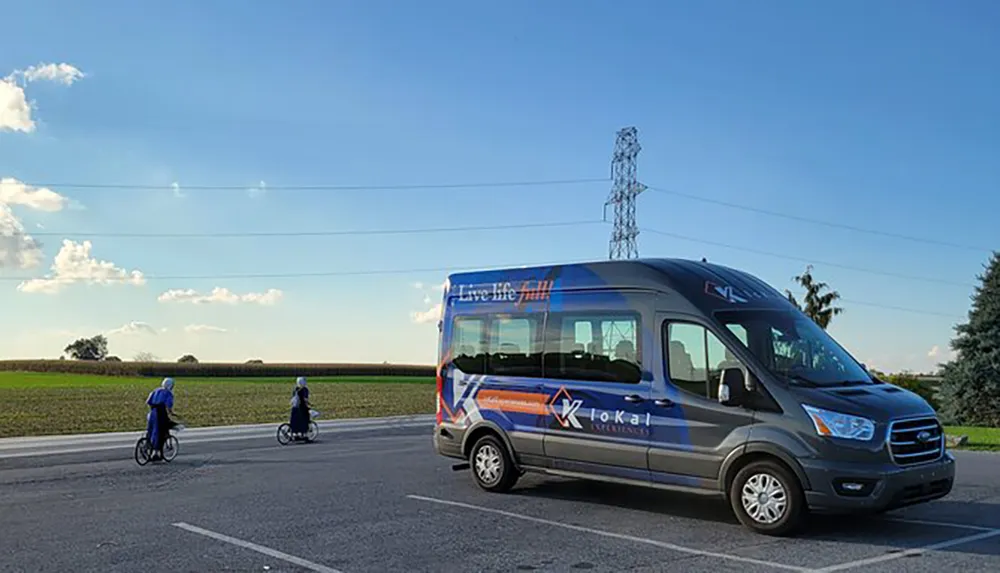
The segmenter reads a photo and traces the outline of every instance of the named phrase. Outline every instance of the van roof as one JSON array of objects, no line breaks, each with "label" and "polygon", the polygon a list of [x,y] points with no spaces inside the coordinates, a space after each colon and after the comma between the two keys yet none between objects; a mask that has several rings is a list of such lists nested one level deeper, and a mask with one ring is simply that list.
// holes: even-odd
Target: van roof
[{"label": "van roof", "polygon": [[737,303],[746,304],[752,302],[755,307],[782,307],[791,306],[785,296],[773,287],[747,272],[712,263],[678,258],[644,258],[627,260],[609,260],[546,266],[513,267],[449,274],[449,284],[477,284],[508,281],[555,279],[554,289],[641,289],[668,293],[673,291],[702,307],[730,307]]}]

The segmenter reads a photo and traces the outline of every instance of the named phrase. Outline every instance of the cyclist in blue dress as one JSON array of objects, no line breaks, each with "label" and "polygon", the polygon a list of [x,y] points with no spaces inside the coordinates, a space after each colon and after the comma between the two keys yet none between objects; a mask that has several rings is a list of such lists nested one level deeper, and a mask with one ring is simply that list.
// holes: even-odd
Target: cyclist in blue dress
[{"label": "cyclist in blue dress", "polygon": [[162,457],[162,448],[168,436],[169,430],[176,425],[172,420],[174,399],[172,391],[174,386],[174,380],[168,377],[163,380],[160,387],[150,393],[146,402],[150,409],[147,419],[147,437],[152,447],[155,457]]}]

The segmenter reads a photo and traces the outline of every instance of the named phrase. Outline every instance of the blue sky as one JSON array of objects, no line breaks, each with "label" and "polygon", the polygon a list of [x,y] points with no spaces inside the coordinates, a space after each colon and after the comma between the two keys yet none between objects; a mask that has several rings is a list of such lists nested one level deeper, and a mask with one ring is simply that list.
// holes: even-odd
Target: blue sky
[{"label": "blue sky", "polygon": [[[0,356],[54,358],[73,337],[108,332],[112,352],[126,358],[144,350],[170,360],[190,351],[203,359],[434,362],[436,328],[411,316],[435,304],[444,272],[261,279],[161,279],[156,276],[310,273],[450,267],[457,269],[605,258],[610,228],[600,225],[400,236],[183,239],[93,237],[89,256],[147,277],[136,284],[64,284],[55,293],[19,290],[20,279],[49,275],[63,240],[84,241],[77,233],[179,233],[396,229],[599,220],[609,187],[605,182],[546,187],[335,191],[274,189],[283,185],[385,185],[599,178],[607,176],[615,131],[632,124],[640,130],[639,177],[647,185],[811,218],[986,248],[998,246],[997,208],[1000,204],[1000,6],[988,1],[862,3],[591,1],[477,3],[376,1],[276,3],[206,0],[140,8],[134,2],[33,1],[4,6],[0,72],[32,102],[32,127],[0,128],[0,177],[48,187],[65,199],[56,211],[23,199],[7,206],[24,231],[42,243],[35,267],[9,263],[0,269],[0,304],[7,327],[0,334]],[[641,234],[640,255],[701,257],[751,271],[781,289],[805,263],[697,242],[711,241],[811,260],[956,281],[970,286],[908,281],[817,264],[814,273],[850,300],[830,331],[861,359],[882,368],[926,370],[945,358],[953,324],[965,317],[971,286],[990,252],[921,243],[813,225],[651,191],[639,197],[638,224],[695,240]],[[67,63],[85,74],[69,82],[22,73],[52,63]],[[108,272],[64,257],[81,277]],[[146,185],[156,189],[93,189],[72,184]],[[897,311],[856,302],[921,309],[944,316]],[[186,190],[184,185],[237,186],[235,190]],[[189,289],[216,301],[194,305]],[[270,190],[249,194],[262,180]]]}]

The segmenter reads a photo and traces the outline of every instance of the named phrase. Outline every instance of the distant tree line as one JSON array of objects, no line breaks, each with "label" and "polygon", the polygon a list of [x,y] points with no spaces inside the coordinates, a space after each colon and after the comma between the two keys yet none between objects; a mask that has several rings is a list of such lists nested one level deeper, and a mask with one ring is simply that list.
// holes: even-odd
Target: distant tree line
[{"label": "distant tree line", "polygon": [[[910,390],[922,396],[939,412],[946,423],[973,426],[1000,427],[1000,253],[995,252],[978,279],[967,321],[955,327],[956,335],[950,344],[955,356],[942,366],[942,379],[939,386],[908,373],[887,374],[872,370],[872,375],[884,381]],[[836,304],[842,297],[825,282],[814,279],[811,265],[793,279],[804,291],[801,301],[790,291],[784,291],[788,301],[825,330],[829,327],[834,317],[841,315],[845,310]],[[65,347],[64,354],[75,360],[121,362],[120,358],[108,355],[108,342],[105,336],[99,335],[90,338],[80,338]],[[149,353],[139,353],[133,358],[137,362],[158,362],[157,358]],[[182,364],[198,364],[195,355],[185,354],[176,361]],[[250,359],[245,365],[264,364],[261,359]]]}]

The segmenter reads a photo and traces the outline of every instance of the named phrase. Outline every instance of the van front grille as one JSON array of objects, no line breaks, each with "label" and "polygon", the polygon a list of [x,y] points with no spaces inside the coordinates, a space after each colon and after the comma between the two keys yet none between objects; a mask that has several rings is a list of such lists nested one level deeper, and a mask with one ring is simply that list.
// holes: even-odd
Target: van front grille
[{"label": "van front grille", "polygon": [[901,466],[908,466],[935,461],[943,455],[944,447],[944,434],[942,426],[935,417],[920,418],[894,421],[890,424],[889,433],[889,452],[894,462]]}]

